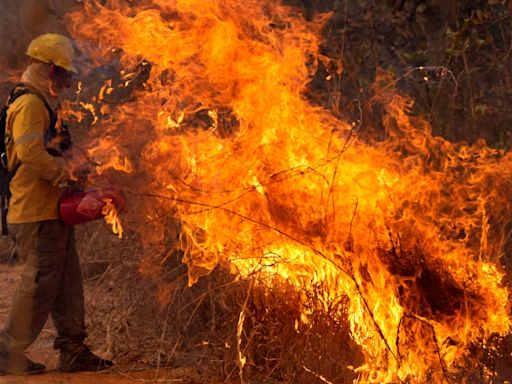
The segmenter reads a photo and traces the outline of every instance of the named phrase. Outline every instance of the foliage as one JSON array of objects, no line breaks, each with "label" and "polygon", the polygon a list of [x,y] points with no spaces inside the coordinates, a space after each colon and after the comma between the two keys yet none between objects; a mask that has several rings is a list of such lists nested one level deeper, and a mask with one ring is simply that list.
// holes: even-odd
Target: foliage
[{"label": "foliage", "polygon": [[[395,74],[402,91],[410,96],[415,102],[413,113],[425,116],[432,124],[434,134],[443,136],[451,140],[473,142],[480,138],[486,139],[491,145],[508,148],[512,139],[511,123],[512,75],[512,37],[511,20],[512,2],[495,0],[450,1],[432,0],[398,0],[378,1],[360,0],[354,1],[327,0],[318,2],[302,1],[307,15],[312,18],[316,12],[333,12],[324,30],[324,53],[330,60],[327,66],[322,61],[317,77],[314,81],[311,94],[316,101],[344,114],[346,118],[350,118],[353,99],[359,99],[364,106],[364,116],[373,120],[373,124],[363,125],[363,132],[372,135],[366,128],[378,125],[380,115],[371,102],[373,91],[372,84],[378,67]],[[410,71],[414,67],[424,67],[424,70]]]}]

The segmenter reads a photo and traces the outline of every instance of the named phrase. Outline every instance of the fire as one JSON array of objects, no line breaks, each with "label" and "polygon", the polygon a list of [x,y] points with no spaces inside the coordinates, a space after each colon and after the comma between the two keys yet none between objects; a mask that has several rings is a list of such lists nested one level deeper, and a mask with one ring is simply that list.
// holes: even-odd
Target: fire
[{"label": "fire", "polygon": [[122,225],[118,216],[117,209],[115,205],[111,199],[106,198],[102,200],[105,204],[102,209],[102,214],[104,217],[106,223],[112,226],[112,232],[117,235],[121,239],[123,235],[123,229]]},{"label": "fire", "polygon": [[[133,210],[148,223],[140,230],[148,243],[159,243],[165,235],[165,217],[171,214],[181,223],[182,243],[191,284],[222,262],[228,262],[233,273],[269,286],[283,280],[301,290],[321,285],[326,291],[325,304],[343,295],[350,299],[349,317],[352,336],[364,352],[367,362],[357,369],[360,382],[442,382],[464,364],[470,347],[510,331],[508,290],[501,284],[503,273],[497,266],[501,210],[509,203],[498,192],[511,177],[511,157],[483,146],[456,145],[432,136],[427,123],[406,113],[411,105],[385,84],[387,76],[379,74],[375,102],[384,105],[389,139],[370,145],[352,137],[354,127],[335,118],[330,112],[309,103],[302,94],[317,66],[320,28],[327,15],[314,22],[306,22],[295,9],[268,1],[145,0],[136,6],[110,0],[104,5],[90,0],[66,19],[83,52],[99,67],[115,60],[121,64],[117,78],[106,80],[96,101],[102,114],[92,128],[93,144],[87,149],[90,157],[98,160],[97,174],[121,168],[126,173],[125,184],[135,193],[154,197]],[[127,102],[117,105],[102,102],[116,94]],[[108,202],[104,211],[117,227],[116,216]],[[137,78],[149,65],[152,73],[141,83]],[[308,322],[306,310],[301,321]]]}]

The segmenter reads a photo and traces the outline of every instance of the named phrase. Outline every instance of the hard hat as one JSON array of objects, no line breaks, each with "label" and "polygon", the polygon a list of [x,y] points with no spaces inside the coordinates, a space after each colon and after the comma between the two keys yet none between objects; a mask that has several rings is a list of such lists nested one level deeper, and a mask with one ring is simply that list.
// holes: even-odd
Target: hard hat
[{"label": "hard hat", "polygon": [[32,41],[28,46],[26,54],[30,57],[43,62],[61,67],[71,72],[77,73],[77,69],[73,66],[74,50],[71,40],[63,35],[55,34],[43,34]]}]

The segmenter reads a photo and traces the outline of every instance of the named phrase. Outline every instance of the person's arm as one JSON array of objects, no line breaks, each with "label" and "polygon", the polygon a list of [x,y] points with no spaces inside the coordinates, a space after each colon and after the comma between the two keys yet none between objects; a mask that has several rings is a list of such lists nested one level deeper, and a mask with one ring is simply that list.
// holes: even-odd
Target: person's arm
[{"label": "person's arm", "polygon": [[[64,163],[63,159],[50,156],[46,150],[44,142],[44,136],[46,116],[48,112],[43,104],[40,100],[27,100],[20,107],[13,117],[12,132],[15,149],[19,161],[34,174],[49,181],[55,185],[59,184],[64,178]],[[36,97],[34,96],[23,96],[26,97]]]}]

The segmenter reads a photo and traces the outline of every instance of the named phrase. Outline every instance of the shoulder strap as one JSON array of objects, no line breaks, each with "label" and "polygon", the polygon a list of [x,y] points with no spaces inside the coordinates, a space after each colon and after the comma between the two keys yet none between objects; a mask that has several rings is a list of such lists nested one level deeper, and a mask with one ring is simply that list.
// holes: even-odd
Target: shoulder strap
[{"label": "shoulder strap", "polygon": [[5,140],[5,132],[7,120],[7,112],[10,106],[19,98],[24,95],[28,94],[32,94],[39,98],[43,103],[49,114],[50,120],[50,126],[54,125],[56,121],[56,114],[55,112],[48,103],[42,94],[35,90],[22,83],[18,83],[11,92],[8,99],[6,103],[3,107],[0,113],[0,155],[1,165],[7,168],[7,164],[5,156],[6,151]]},{"label": "shoulder strap", "polygon": [[18,98],[24,94],[27,93],[26,89],[24,90],[19,89],[20,84],[18,84],[11,92],[7,101],[3,106],[0,115],[0,151],[2,166],[7,168],[7,164],[5,160],[5,154],[6,150],[5,143],[5,133],[7,118],[7,112],[11,104]]},{"label": "shoulder strap", "polygon": [[42,101],[49,113],[51,121],[55,115],[55,112],[41,93],[23,83],[18,83],[11,93],[6,106],[10,106],[15,100],[24,95],[28,94],[32,94],[38,97]]}]

